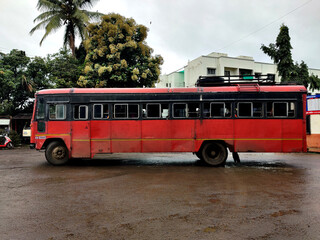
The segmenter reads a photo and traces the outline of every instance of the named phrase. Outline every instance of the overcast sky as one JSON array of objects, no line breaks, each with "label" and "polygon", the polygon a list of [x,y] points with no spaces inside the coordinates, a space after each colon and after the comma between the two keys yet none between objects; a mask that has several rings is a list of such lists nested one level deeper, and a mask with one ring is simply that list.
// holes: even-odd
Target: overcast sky
[{"label": "overcast sky", "polygon": [[[279,31],[279,27],[283,23],[289,27],[294,61],[304,60],[310,68],[320,68],[320,46],[319,42],[320,36],[320,0],[270,0],[266,1],[258,0],[99,0],[91,10],[106,13],[115,12],[127,17],[133,17],[138,24],[143,24],[149,28],[147,40],[148,45],[154,49],[154,54],[160,54],[165,59],[162,68],[162,74],[174,71],[186,65],[188,61],[213,52],[220,52],[225,53],[232,57],[236,57],[241,55],[253,57],[255,61],[266,62],[273,62],[260,50],[261,44],[274,43]],[[36,31],[31,37],[28,32],[36,25],[32,22],[40,13],[36,8],[38,0],[0,0],[0,52],[8,53],[12,49],[25,50],[28,56],[45,56],[59,51],[63,44],[63,30],[48,36],[40,48],[39,43],[45,30]],[[79,38],[76,45],[80,43]]]}]

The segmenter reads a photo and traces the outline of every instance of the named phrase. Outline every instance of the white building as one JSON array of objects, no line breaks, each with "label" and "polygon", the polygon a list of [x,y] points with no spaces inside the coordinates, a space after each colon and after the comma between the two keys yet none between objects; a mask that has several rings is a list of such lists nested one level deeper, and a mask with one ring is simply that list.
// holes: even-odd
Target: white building
[{"label": "white building", "polygon": [[[200,76],[217,75],[215,76],[234,75],[251,75],[260,74],[264,75],[268,74],[272,74],[275,76],[275,80],[279,82],[280,80],[277,72],[277,68],[275,64],[258,62],[255,62],[253,58],[248,56],[230,57],[226,54],[222,53],[216,53],[214,52],[210,54],[205,56],[201,56],[191,61],[183,68],[185,70],[175,72],[165,75],[160,76],[160,80],[157,86],[158,88],[169,87],[175,88],[176,87],[194,87],[197,80]],[[309,72],[314,74],[320,76],[320,69],[309,69]]]}]

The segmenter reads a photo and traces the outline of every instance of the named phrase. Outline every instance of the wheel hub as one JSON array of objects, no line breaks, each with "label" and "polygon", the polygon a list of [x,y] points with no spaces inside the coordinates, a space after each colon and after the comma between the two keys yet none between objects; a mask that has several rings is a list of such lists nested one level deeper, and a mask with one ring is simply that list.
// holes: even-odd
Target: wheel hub
[{"label": "wheel hub", "polygon": [[64,148],[62,147],[57,147],[53,150],[52,155],[55,159],[62,159],[64,158],[66,153],[65,152]]}]

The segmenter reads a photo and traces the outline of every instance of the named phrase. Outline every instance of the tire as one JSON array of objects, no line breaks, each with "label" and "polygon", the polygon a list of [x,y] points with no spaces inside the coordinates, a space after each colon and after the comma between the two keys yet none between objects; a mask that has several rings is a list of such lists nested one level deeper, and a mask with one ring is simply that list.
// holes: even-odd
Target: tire
[{"label": "tire", "polygon": [[51,142],[47,147],[45,153],[46,160],[51,164],[55,166],[64,165],[69,161],[69,153],[67,148],[63,143],[55,141],[56,142]]},{"label": "tire", "polygon": [[9,149],[13,149],[14,146],[13,146],[12,142],[9,142],[7,145],[8,150]]},{"label": "tire", "polygon": [[216,167],[223,166],[224,166],[227,158],[228,154],[227,148],[222,144],[217,142],[207,142],[203,147],[201,151],[202,158],[204,162],[208,165]]}]

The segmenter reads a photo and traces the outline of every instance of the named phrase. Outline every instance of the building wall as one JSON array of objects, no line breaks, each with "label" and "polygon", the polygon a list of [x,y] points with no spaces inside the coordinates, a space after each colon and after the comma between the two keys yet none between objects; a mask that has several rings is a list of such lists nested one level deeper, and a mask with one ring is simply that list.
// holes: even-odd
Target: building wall
[{"label": "building wall", "polygon": [[[193,87],[200,76],[206,76],[211,74],[208,74],[208,69],[215,69],[214,75],[221,76],[225,75],[225,72],[228,71],[232,75],[240,75],[242,70],[247,70],[251,72],[251,74],[259,73],[264,75],[269,74],[275,74],[275,80],[279,82],[280,80],[277,71],[277,66],[274,64],[258,62],[255,62],[253,58],[248,56],[230,57],[224,53],[216,53],[214,52],[205,56],[201,56],[189,62],[184,68],[184,75],[180,72],[174,72],[170,74],[160,76],[160,80],[156,87]],[[320,69],[309,69],[309,73],[311,73],[320,77]]]},{"label": "building wall", "polygon": [[215,73],[213,75],[221,76],[225,75],[227,70],[231,75],[240,75],[244,71],[250,74],[260,73],[261,74],[275,74],[276,81],[279,81],[276,65],[267,63],[255,62],[253,58],[248,56],[230,57],[226,54],[220,53],[212,53],[206,56],[201,56],[189,62],[185,68],[185,77],[184,79],[186,87],[193,87],[200,76],[205,76],[210,75],[207,69],[215,69]]},{"label": "building wall", "polygon": [[170,74],[166,75],[162,75],[161,74],[159,83],[157,83],[157,88],[161,88],[172,87],[172,88],[185,87],[184,76],[184,72],[182,71],[180,72],[174,72]]}]

